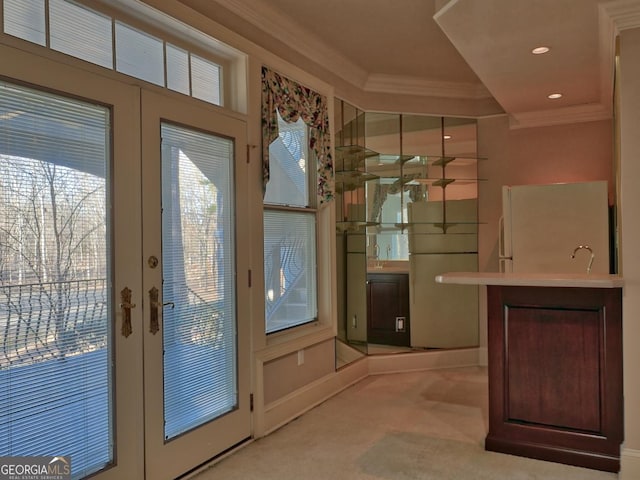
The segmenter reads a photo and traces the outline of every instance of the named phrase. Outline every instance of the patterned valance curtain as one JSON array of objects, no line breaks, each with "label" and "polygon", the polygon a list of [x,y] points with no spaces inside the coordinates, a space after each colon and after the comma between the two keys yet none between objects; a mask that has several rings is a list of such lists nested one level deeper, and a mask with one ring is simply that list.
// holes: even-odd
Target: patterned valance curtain
[{"label": "patterned valance curtain", "polygon": [[301,118],[309,128],[309,150],[317,162],[317,195],[319,204],[331,201],[334,195],[333,165],[331,152],[328,107],[326,97],[315,92],[263,66],[262,71],[262,148],[263,170],[263,193],[269,180],[269,145],[279,136],[276,109],[284,120],[290,124]]}]

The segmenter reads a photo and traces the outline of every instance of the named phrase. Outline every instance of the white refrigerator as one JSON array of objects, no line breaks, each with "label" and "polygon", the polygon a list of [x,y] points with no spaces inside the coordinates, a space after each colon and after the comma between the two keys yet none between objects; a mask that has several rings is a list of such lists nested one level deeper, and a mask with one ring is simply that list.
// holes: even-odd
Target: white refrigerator
[{"label": "white refrigerator", "polygon": [[548,273],[587,273],[588,269],[593,273],[609,273],[610,267],[608,185],[606,181],[539,185],[504,186],[502,193],[503,211],[499,235],[499,251],[500,271],[507,272]]}]

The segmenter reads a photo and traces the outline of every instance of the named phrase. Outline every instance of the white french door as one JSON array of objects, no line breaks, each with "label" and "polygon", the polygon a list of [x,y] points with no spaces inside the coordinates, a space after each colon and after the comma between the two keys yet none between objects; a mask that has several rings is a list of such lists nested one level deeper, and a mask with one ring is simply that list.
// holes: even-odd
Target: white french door
[{"label": "white french door", "polygon": [[145,453],[147,478],[158,479],[171,478],[201,463],[250,436],[248,328],[248,302],[237,302],[237,298],[248,298],[248,286],[245,275],[249,268],[247,255],[237,254],[247,243],[246,225],[238,220],[246,210],[247,163],[241,160],[246,148],[244,121],[216,112],[216,108],[144,91],[142,96],[143,218],[143,289],[145,293],[144,362],[145,408]]},{"label": "white french door", "polygon": [[68,66],[0,45],[0,150],[2,219],[0,233],[0,456],[70,456],[73,478],[171,480],[250,436],[248,339],[248,302],[237,302],[236,298],[248,298],[248,287],[238,272],[248,272],[248,255],[236,253],[246,247],[246,228],[240,220],[247,210],[246,163],[239,160],[246,147],[244,122],[191,99],[148,92],[115,79]]}]

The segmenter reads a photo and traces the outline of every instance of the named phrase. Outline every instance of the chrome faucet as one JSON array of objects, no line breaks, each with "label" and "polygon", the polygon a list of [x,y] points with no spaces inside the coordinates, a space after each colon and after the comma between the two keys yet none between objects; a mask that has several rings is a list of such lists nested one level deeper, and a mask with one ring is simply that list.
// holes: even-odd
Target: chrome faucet
[{"label": "chrome faucet", "polygon": [[587,245],[578,245],[574,250],[571,256],[572,259],[574,259],[576,255],[577,252],[582,249],[588,250],[590,253],[590,259],[587,268],[587,273],[590,273],[594,259],[595,256],[591,248]]}]

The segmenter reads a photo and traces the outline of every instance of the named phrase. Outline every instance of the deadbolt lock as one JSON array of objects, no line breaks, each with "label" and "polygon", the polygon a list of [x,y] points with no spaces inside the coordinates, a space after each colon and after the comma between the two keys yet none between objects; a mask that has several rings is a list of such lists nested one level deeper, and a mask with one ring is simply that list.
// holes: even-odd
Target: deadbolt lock
[{"label": "deadbolt lock", "polygon": [[148,262],[148,266],[153,269],[157,267],[159,263],[159,261],[157,257],[153,255],[149,257]]}]

